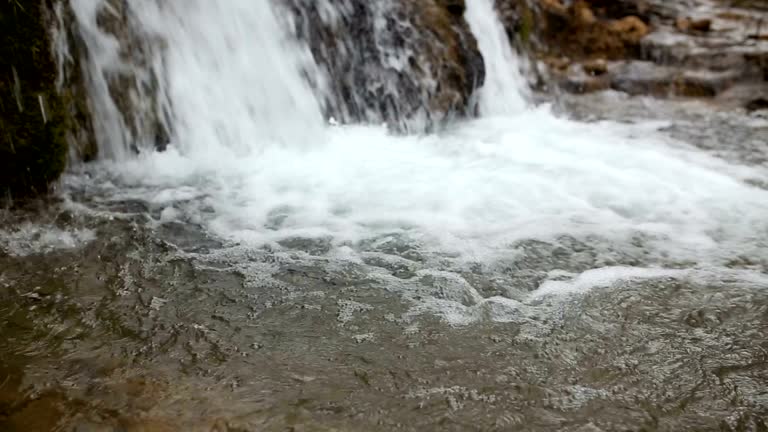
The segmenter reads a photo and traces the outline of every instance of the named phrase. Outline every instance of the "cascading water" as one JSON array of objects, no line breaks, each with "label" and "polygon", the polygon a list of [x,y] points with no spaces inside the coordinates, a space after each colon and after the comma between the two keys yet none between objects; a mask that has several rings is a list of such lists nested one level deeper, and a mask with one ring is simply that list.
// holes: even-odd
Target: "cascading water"
[{"label": "cascading water", "polygon": [[[167,153],[150,152],[93,168],[111,180],[103,193],[148,202],[161,213],[161,223],[174,220],[199,225],[211,235],[236,244],[277,246],[290,239],[325,239],[336,253],[382,238],[393,238],[430,255],[451,257],[455,264],[513,259],[521,241],[557,241],[564,236],[588,242],[603,263],[623,263],[614,257],[643,255],[640,266],[665,266],[694,261],[698,265],[723,265],[737,250],[761,253],[754,227],[765,227],[768,211],[768,193],[741,182],[737,176],[761,174],[668,144],[650,125],[582,124],[553,116],[546,107],[527,107],[518,63],[489,0],[468,0],[466,18],[476,36],[486,64],[487,80],[480,92],[482,118],[459,122],[436,134],[399,137],[376,125],[326,126],[323,116],[330,80],[314,62],[308,48],[291,37],[292,18],[287,10],[262,1],[160,1],[134,11],[138,33],[161,40],[161,58],[148,66],[158,78],[158,93],[163,95],[174,133]],[[116,41],[97,32],[83,31],[91,47],[102,47],[91,53],[94,63],[105,66],[115,59]],[[76,0],[73,4],[83,26],[94,22],[96,0]],[[99,84],[92,90],[100,99],[105,93]],[[115,110],[108,104],[102,108],[111,116]]]},{"label": "cascading water", "polygon": [[[162,59],[158,40],[147,33],[138,16],[123,2],[92,0],[72,0],[69,4],[74,17],[78,42],[82,41],[84,51],[80,60],[88,88],[95,133],[102,157],[118,160],[126,158],[140,150],[165,147],[169,128],[167,122],[167,101],[159,83],[162,70]],[[60,59],[72,59],[69,52],[59,52]],[[58,7],[58,15],[63,20],[63,7]],[[57,48],[65,51],[69,48],[65,45]]]},{"label": "cascading water", "polygon": [[182,153],[215,154],[231,150],[238,155],[247,155],[271,147],[306,147],[319,144],[323,139],[324,121],[318,101],[302,74],[317,75],[308,52],[291,39],[284,22],[280,22],[270,2],[242,0],[217,2],[201,1],[167,2],[137,10],[143,23],[165,43],[164,69],[165,89],[172,104],[175,144]]},{"label": "cascading water", "polygon": [[[145,2],[139,7],[125,6],[126,10],[117,11],[112,3],[96,0],[74,0],[72,6],[90,53],[88,68],[92,77],[91,90],[105,137],[100,137],[105,156],[125,160],[130,146],[151,150],[155,143],[126,132],[126,113],[146,113],[151,105],[162,106],[160,112],[147,113],[159,117],[170,112],[175,147],[183,153],[232,151],[244,155],[272,145],[304,146],[322,138],[323,120],[318,102],[302,74],[317,75],[308,53],[290,38],[286,22],[280,22],[270,2],[237,1],[222,3],[197,1]],[[138,80],[137,89],[144,89],[144,94],[111,88],[112,79],[120,86],[124,80]],[[98,25],[108,20],[130,20],[110,33]],[[147,128],[136,125],[135,129],[148,135]],[[155,82],[150,87],[147,77],[152,77]],[[128,100],[120,110],[120,99]]]},{"label": "cascading water", "polygon": [[524,96],[526,92],[525,81],[521,75],[521,67],[518,56],[514,53],[509,43],[507,34],[496,13],[493,0],[474,0],[468,2],[465,17],[478,41],[479,48],[484,55],[486,66],[485,85],[479,90],[481,113],[485,115],[506,115],[518,113],[524,109],[527,104]]}]

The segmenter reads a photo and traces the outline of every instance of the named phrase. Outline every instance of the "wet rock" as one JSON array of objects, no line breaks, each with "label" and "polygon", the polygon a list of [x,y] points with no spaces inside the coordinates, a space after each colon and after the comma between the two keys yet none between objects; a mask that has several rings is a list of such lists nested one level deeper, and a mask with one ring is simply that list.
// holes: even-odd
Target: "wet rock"
[{"label": "wet rock", "polygon": [[559,86],[567,92],[575,94],[586,94],[609,89],[611,86],[611,75],[609,72],[609,65],[605,60],[597,59],[597,60],[584,62],[566,66],[562,68],[554,70]]},{"label": "wet rock", "polygon": [[84,44],[76,29],[74,14],[69,2],[57,2],[52,10],[55,20],[53,27],[53,41],[58,51],[56,61],[59,68],[57,88],[65,103],[65,108],[69,122],[66,132],[66,137],[69,148],[69,158],[71,163],[93,161],[98,155],[99,149],[93,122],[93,111],[90,106],[87,85],[87,78],[81,66],[81,61],[88,56]]},{"label": "wet rock", "polygon": [[540,0],[541,7],[547,14],[551,14],[559,16],[565,18],[568,16],[568,9],[562,4],[560,0]]},{"label": "wet rock", "polygon": [[575,430],[575,432],[605,432],[601,429],[596,426],[592,423],[591,422],[587,424],[582,426]]},{"label": "wet rock", "polygon": [[635,16],[630,16],[614,21],[609,24],[609,28],[620,35],[621,39],[629,43],[637,43],[649,33],[649,27],[641,20]]},{"label": "wet rock", "polygon": [[621,66],[617,71],[611,82],[611,88],[633,95],[651,95],[659,97],[674,96],[699,97],[713,97],[729,87],[738,77],[730,72],[692,71],[680,70],[675,68],[656,65],[650,62],[633,61]]},{"label": "wet rock", "polygon": [[560,87],[569,93],[580,94],[593,93],[599,91],[607,90],[611,88],[611,82],[609,79],[605,79],[601,77],[585,76],[570,76],[560,83]]},{"label": "wet rock", "polygon": [[748,112],[752,112],[760,110],[768,110],[768,98],[760,98],[754,99],[748,102],[745,107]]},{"label": "wet rock", "polygon": [[684,17],[680,17],[675,21],[675,25],[678,31],[686,32],[690,30],[691,22],[690,18]]},{"label": "wet rock", "polygon": [[32,196],[46,193],[65,168],[68,150],[66,134],[71,124],[67,114],[65,101],[57,89],[57,68],[53,58],[51,34],[47,31],[52,20],[52,12],[43,1],[25,2],[23,7],[18,1],[0,1],[0,101],[0,193],[0,200]]},{"label": "wet rock", "polygon": [[600,15],[610,19],[616,19],[628,16],[637,16],[645,22],[649,21],[653,10],[650,4],[647,0],[589,0],[590,6]]},{"label": "wet rock", "polygon": [[[607,14],[605,5],[599,2],[583,0],[565,2],[558,0],[541,0],[537,2],[522,0],[499,0],[501,15],[513,40],[518,40],[521,33],[532,34],[524,39],[530,40],[530,48],[537,52],[579,59],[601,58],[614,59],[624,58],[639,51],[639,42],[649,31],[648,25],[639,17],[626,13],[620,14],[616,17]],[[627,8],[627,11],[636,11],[638,8]],[[616,13],[616,8],[610,8],[612,13]]]},{"label": "wet rock", "polygon": [[711,30],[712,23],[712,19],[699,19],[695,20],[690,20],[690,29],[694,31],[707,32]]},{"label": "wet rock", "polygon": [[404,131],[428,129],[454,116],[472,115],[474,111],[471,95],[484,82],[484,63],[476,42],[463,16],[465,5],[462,0],[437,0],[381,2],[329,0],[337,13],[331,16],[313,0],[293,0],[289,3],[295,16],[296,35],[308,43],[316,63],[325,68],[330,79],[330,93],[325,104],[327,115],[343,122],[385,122],[393,128]]},{"label": "wet rock", "polygon": [[482,296],[478,293],[476,289],[463,278],[452,275],[443,274],[435,272],[420,272],[419,283],[426,294],[437,299],[450,301],[467,306],[478,304],[482,300]]},{"label": "wet rock", "polygon": [[723,313],[718,310],[713,310],[709,308],[702,308],[697,310],[691,311],[685,315],[684,320],[685,324],[691,327],[698,328],[709,328],[721,325],[723,321]]},{"label": "wet rock", "polygon": [[755,112],[760,110],[760,99],[767,99],[764,95],[768,95],[768,91],[762,83],[737,83],[732,86],[718,95],[714,101],[717,106],[730,110],[736,110],[745,109],[749,113]]},{"label": "wet rock", "polygon": [[[118,116],[107,114],[95,113],[96,117],[98,138],[100,142],[109,143],[108,148],[120,148],[137,153],[147,150],[165,150],[170,140],[171,132],[166,107],[162,106],[159,85],[159,79],[150,64],[161,54],[164,47],[162,41],[140,31],[141,27],[135,23],[134,3],[121,0],[106,0],[99,4],[92,19],[96,24],[96,28],[90,28],[90,17],[79,17],[81,21],[78,28],[106,33],[118,41],[120,61],[124,63],[121,67],[107,67],[94,63],[87,63],[90,79],[108,88],[109,100],[93,101],[94,106],[107,104],[117,110]],[[98,46],[85,46],[84,50],[92,52],[99,50]],[[119,124],[114,124],[117,117]]]},{"label": "wet rock", "polygon": [[712,19],[694,19],[687,17],[679,17],[675,23],[677,29],[682,32],[707,32],[711,30],[712,23]]},{"label": "wet rock", "polygon": [[[768,81],[768,44],[759,37],[763,21],[768,22],[768,14],[755,3],[734,4],[704,0],[694,0],[685,6],[657,0],[627,1],[599,0],[549,1],[499,0],[503,4],[513,3],[530,5],[535,16],[530,47],[548,70],[548,78],[568,92],[585,93],[611,88],[634,95],[675,96],[712,98],[734,86]],[[691,9],[697,13],[707,10],[707,16],[689,16]],[[502,13],[508,26],[516,21]],[[735,105],[743,107],[750,99],[742,99]],[[601,60],[607,61],[611,66],[604,69]],[[575,61],[581,68],[571,67]],[[515,10],[507,6],[501,10]]]},{"label": "wet rock", "polygon": [[571,60],[566,57],[548,57],[543,59],[543,61],[550,69],[562,72],[564,72],[568,69],[571,64]]},{"label": "wet rock", "polygon": [[603,59],[597,59],[585,62],[582,65],[583,70],[588,74],[592,76],[599,76],[604,74],[607,72],[608,68],[607,62]]},{"label": "wet rock", "polygon": [[459,17],[463,15],[466,9],[465,0],[437,0],[437,4],[455,16]]},{"label": "wet rock", "polygon": [[582,1],[578,1],[574,6],[574,17],[577,22],[581,25],[592,25],[596,23],[597,19],[587,3]]}]

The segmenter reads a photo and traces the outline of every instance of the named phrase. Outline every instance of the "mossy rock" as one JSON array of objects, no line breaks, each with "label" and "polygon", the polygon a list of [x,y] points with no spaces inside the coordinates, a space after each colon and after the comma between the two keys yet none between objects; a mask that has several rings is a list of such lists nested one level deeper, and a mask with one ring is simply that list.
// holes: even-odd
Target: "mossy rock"
[{"label": "mossy rock", "polygon": [[68,147],[66,141],[67,120],[62,99],[56,90],[57,67],[51,52],[50,34],[48,30],[48,5],[43,1],[0,0],[0,191],[4,198],[20,199],[47,193],[66,167]]}]

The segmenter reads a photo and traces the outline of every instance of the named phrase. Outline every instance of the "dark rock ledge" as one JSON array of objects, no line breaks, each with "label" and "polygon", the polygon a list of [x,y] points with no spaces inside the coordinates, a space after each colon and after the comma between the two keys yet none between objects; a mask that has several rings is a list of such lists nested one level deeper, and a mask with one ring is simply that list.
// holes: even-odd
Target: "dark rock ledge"
[{"label": "dark rock ledge", "polygon": [[[70,151],[80,159],[87,160],[95,157],[96,147],[87,131],[90,127],[88,110],[81,86],[75,85],[59,86],[59,72],[52,49],[56,19],[53,1],[6,0],[0,2],[0,199],[4,204],[47,193],[66,167]],[[77,68],[67,71],[73,78],[78,78]],[[59,37],[70,37],[65,31]]]}]

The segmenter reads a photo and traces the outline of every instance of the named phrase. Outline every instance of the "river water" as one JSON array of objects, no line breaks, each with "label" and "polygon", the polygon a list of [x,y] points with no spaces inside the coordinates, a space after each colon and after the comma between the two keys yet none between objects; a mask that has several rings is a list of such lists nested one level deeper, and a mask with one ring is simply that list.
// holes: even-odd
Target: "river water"
[{"label": "river water", "polygon": [[[688,102],[663,102],[605,94],[571,103],[534,105],[520,72],[523,63],[511,50],[489,0],[469,0],[466,16],[485,57],[487,76],[479,95],[480,118],[456,122],[433,134],[392,134],[385,125],[339,124],[322,116],[323,74],[304,47],[284,31],[287,18],[267,2],[191,0],[151,4],[137,12],[143,33],[163,40],[165,55],[153,63],[174,135],[166,152],[129,151],[121,140],[102,140],[110,159],[72,168],[47,208],[5,213],[0,247],[0,367],[0,429],[12,431],[62,430],[97,431],[426,430],[765,430],[768,411],[768,179],[761,144],[768,122]],[[103,133],[120,135],[121,122],[104,106]],[[95,0],[73,1],[84,27]],[[714,143],[701,137],[725,128],[733,133]],[[110,45],[96,37],[92,45]]]}]

